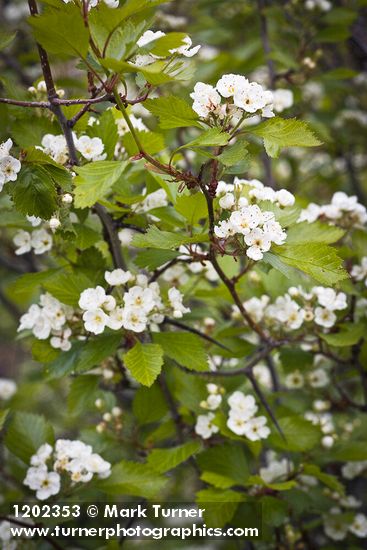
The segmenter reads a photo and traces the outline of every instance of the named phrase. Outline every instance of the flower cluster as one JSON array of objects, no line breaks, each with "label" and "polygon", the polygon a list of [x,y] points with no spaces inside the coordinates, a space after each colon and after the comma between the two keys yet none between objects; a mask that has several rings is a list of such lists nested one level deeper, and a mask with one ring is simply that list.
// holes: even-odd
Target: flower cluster
[{"label": "flower cluster", "polygon": [[367,517],[361,513],[356,514],[352,522],[346,522],[345,517],[342,513],[342,510],[338,507],[334,507],[330,510],[330,514],[324,518],[324,531],[327,536],[333,540],[338,541],[344,540],[349,532],[360,538],[364,539],[367,535]]},{"label": "flower cluster", "polygon": [[309,204],[306,209],[302,210],[298,221],[301,222],[305,221],[312,223],[319,219],[325,219],[336,225],[348,228],[353,227],[363,227],[367,222],[367,212],[366,207],[359,203],[356,196],[349,196],[342,192],[335,192],[330,203],[322,206],[312,203]]},{"label": "flower cluster", "polygon": [[41,295],[39,305],[35,304],[31,305],[27,312],[21,316],[18,332],[26,329],[31,330],[34,336],[38,339],[43,340],[48,339],[51,335],[50,343],[52,347],[63,351],[67,351],[72,347],[69,339],[72,333],[68,323],[73,317],[74,313],[71,307],[63,304],[50,294],[46,293]]},{"label": "flower cluster", "polygon": [[2,191],[4,184],[10,181],[16,181],[18,174],[21,168],[21,164],[19,160],[14,157],[10,154],[10,150],[14,144],[10,138],[8,140],[0,144],[0,192]]},{"label": "flower cluster", "polygon": [[[326,328],[330,328],[334,326],[337,320],[336,312],[347,308],[347,298],[345,293],[341,292],[336,292],[333,288],[318,286],[313,288],[309,291],[305,291],[302,287],[290,287],[285,295],[277,297],[274,303],[270,303],[270,296],[264,295],[260,298],[254,297],[244,302],[243,305],[247,312],[256,323],[263,322],[273,329],[282,329],[287,331],[299,329],[306,322],[313,322],[317,325]],[[238,308],[233,306],[234,316],[238,316]]]},{"label": "flower cluster", "polygon": [[236,74],[226,74],[219,79],[215,87],[201,82],[196,83],[194,90],[189,96],[194,100],[193,109],[202,119],[218,118],[227,122],[235,125],[247,116],[259,114],[264,117],[270,117],[274,116],[273,109],[273,95],[271,91],[264,90],[262,86],[256,82],[251,82],[244,76]]},{"label": "flower cluster", "polygon": [[16,247],[15,254],[20,255],[26,254],[32,250],[36,255],[40,255],[50,250],[51,250],[53,242],[52,236],[46,229],[42,228],[30,232],[23,230],[19,230],[13,238],[13,242]]},{"label": "flower cluster", "polygon": [[37,499],[44,500],[60,492],[62,480],[62,474],[66,474],[72,483],[87,483],[96,475],[100,478],[105,478],[109,476],[111,472],[111,465],[98,454],[94,453],[92,447],[78,440],[70,440],[60,439],[56,441],[54,448],[48,443],[43,444],[31,458],[31,465],[28,469],[23,483],[36,493]]},{"label": "flower cluster", "polygon": [[229,417],[227,423],[227,427],[237,435],[244,436],[253,442],[262,439],[266,439],[270,434],[270,430],[267,426],[267,419],[263,416],[256,417],[255,415],[258,409],[254,397],[251,395],[245,395],[239,391],[235,391],[228,399],[228,403],[230,408],[229,413]]},{"label": "flower cluster", "polygon": [[258,204],[250,204],[256,201],[268,201],[281,208],[292,206],[295,200],[293,195],[285,189],[275,191],[271,188],[263,185],[259,180],[246,180],[235,178],[234,183],[230,184],[220,181],[217,186],[216,195],[219,199],[219,204],[222,209],[231,212],[229,217],[221,220],[214,228],[215,235],[220,239],[226,240],[235,238],[236,242],[246,248],[246,254],[250,259],[257,261],[262,259],[264,252],[269,251],[273,243],[279,245],[283,245],[287,237],[286,232],[276,220],[274,212],[262,209]]},{"label": "flower cluster", "polygon": [[[113,287],[124,285],[126,290],[122,298],[122,303],[118,304],[112,293],[107,295],[103,287],[90,288],[83,291],[80,297],[79,306],[84,311],[83,316],[84,326],[86,330],[96,334],[102,333],[106,327],[116,330],[123,328],[136,332],[143,332],[149,324],[152,327],[163,322],[165,313],[171,312],[176,317],[180,317],[191,310],[183,305],[182,300],[183,296],[177,288],[169,288],[168,295],[169,306],[165,306],[161,297],[159,284],[155,282],[150,283],[145,275],[137,275],[136,277],[129,272],[117,269],[113,271],[104,273],[107,283]],[[126,285],[133,282],[137,283],[128,289]]]},{"label": "flower cluster", "polygon": [[[103,153],[104,149],[104,145],[102,141],[99,137],[91,137],[84,135],[78,138],[73,132],[74,143],[77,150],[87,161],[93,161],[104,160],[106,157],[106,153]],[[68,149],[65,137],[61,135],[45,134],[42,139],[41,144],[38,148],[48,155],[56,162],[60,164],[65,164],[68,160]]]}]

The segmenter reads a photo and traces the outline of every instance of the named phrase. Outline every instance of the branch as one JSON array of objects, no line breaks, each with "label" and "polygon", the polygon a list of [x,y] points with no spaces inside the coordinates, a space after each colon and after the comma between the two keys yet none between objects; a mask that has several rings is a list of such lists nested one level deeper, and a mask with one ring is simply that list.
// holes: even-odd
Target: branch
[{"label": "branch", "polygon": [[96,213],[99,217],[103,226],[105,233],[105,239],[107,240],[114,264],[115,268],[120,268],[126,270],[126,266],[122,255],[120,242],[114,226],[113,220],[111,216],[103,205],[96,203],[93,208]]},{"label": "branch", "polygon": [[232,352],[228,347],[222,344],[218,341],[208,335],[204,333],[199,330],[189,326],[176,320],[165,317],[163,323],[172,325],[197,335],[209,342],[216,345],[221,348],[227,351]]}]

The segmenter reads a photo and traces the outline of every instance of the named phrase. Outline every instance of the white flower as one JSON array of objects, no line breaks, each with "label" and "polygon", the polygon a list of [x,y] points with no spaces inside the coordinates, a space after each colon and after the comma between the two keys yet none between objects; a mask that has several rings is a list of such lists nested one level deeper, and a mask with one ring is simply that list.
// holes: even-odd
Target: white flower
[{"label": "white flower", "polygon": [[145,313],[149,313],[154,307],[155,303],[153,291],[149,288],[143,288],[139,286],[133,286],[129,291],[124,294],[123,298],[125,306],[140,309]]},{"label": "white flower", "polygon": [[246,423],[245,428],[244,435],[252,441],[256,441],[262,439],[266,439],[270,434],[270,429],[266,426],[267,420],[263,415],[259,417],[255,417],[251,419]]},{"label": "white flower", "polygon": [[4,177],[4,183],[11,181],[16,181],[18,174],[21,168],[21,164],[19,160],[11,156],[8,156],[0,159],[0,172]]},{"label": "white flower", "polygon": [[49,221],[48,223],[50,228],[53,232],[61,226],[61,223],[59,219],[55,217],[52,217]]},{"label": "white flower", "polygon": [[31,465],[37,467],[45,464],[47,460],[51,457],[53,451],[53,447],[49,444],[45,443],[37,450],[36,454],[32,456],[30,461]]},{"label": "white flower", "polygon": [[41,229],[32,232],[31,240],[31,244],[33,248],[36,255],[42,254],[50,250],[52,247],[53,242],[52,237],[45,229]]},{"label": "white flower", "polygon": [[31,234],[26,231],[21,230],[16,233],[13,239],[13,242],[17,248],[15,251],[16,256],[17,255],[21,255],[30,252],[32,247],[31,242]]},{"label": "white flower", "polygon": [[350,480],[350,479],[354,479],[356,477],[366,469],[367,469],[367,461],[355,461],[351,462],[348,462],[343,465],[341,470],[344,478]]},{"label": "white flower", "polygon": [[81,309],[86,310],[91,310],[99,308],[103,305],[107,297],[104,288],[100,286],[95,287],[97,288],[89,288],[83,291],[80,296],[78,304]]},{"label": "white flower", "polygon": [[67,351],[71,349],[71,342],[69,341],[70,335],[71,337],[72,332],[70,328],[66,328],[63,332],[60,333],[60,335],[56,335],[51,338],[50,341],[51,346],[56,349],[60,349],[63,351]]},{"label": "white flower", "polygon": [[57,135],[47,134],[43,136],[41,143],[42,145],[42,150],[47,154],[51,156],[57,163],[64,164],[68,159],[68,150],[66,141],[64,135]]},{"label": "white flower", "polygon": [[259,110],[264,108],[268,103],[271,103],[272,96],[271,92],[265,93],[261,85],[255,82],[253,82],[246,85],[242,86],[235,92],[234,97],[234,105],[244,110],[244,111],[252,114]]},{"label": "white flower", "polygon": [[31,222],[32,227],[36,227],[40,225],[42,222],[42,218],[34,216],[29,216],[27,215],[26,217],[30,224]]},{"label": "white flower", "polygon": [[259,260],[263,258],[263,253],[269,250],[271,246],[271,241],[267,234],[263,230],[259,228],[254,228],[249,234],[245,235],[245,242],[249,247],[246,251],[246,255],[250,258],[254,260]]},{"label": "white flower", "polygon": [[229,221],[224,220],[219,222],[219,224],[214,227],[214,231],[215,235],[219,238],[223,238],[225,239],[235,234],[236,233],[236,229],[232,223],[233,222]]},{"label": "white flower", "polygon": [[194,100],[193,107],[194,111],[202,118],[207,118],[210,113],[215,111],[219,106],[221,102],[220,96],[217,92],[214,87],[201,82],[197,82],[194,88],[194,92],[189,95]]},{"label": "white flower", "polygon": [[333,516],[328,516],[324,521],[324,531],[327,536],[333,540],[338,541],[343,540],[346,538],[348,530],[348,525],[341,520],[337,515]]},{"label": "white flower", "polygon": [[73,202],[73,198],[71,194],[69,193],[64,193],[66,194],[62,195],[62,202],[66,204],[71,204]]},{"label": "white flower", "polygon": [[362,538],[366,538],[367,536],[367,518],[364,514],[358,513],[355,517],[352,524],[349,526],[349,530],[355,535],[358,537]]},{"label": "white flower", "polygon": [[11,138],[10,138],[6,141],[1,143],[0,146],[0,160],[9,156],[10,156],[10,151],[13,145]]},{"label": "white flower", "polygon": [[233,432],[237,435],[241,436],[245,434],[247,422],[248,422],[240,413],[234,412],[229,416],[229,417],[227,421],[227,427]]},{"label": "white flower", "polygon": [[228,193],[219,199],[219,205],[224,209],[230,209],[234,206],[235,202],[235,198],[233,194],[232,193]]},{"label": "white flower", "polygon": [[354,265],[352,268],[351,272],[351,276],[357,280],[358,281],[360,281],[366,278],[367,278],[367,256],[366,256],[362,258],[361,263],[360,265]]},{"label": "white flower", "polygon": [[183,298],[183,295],[179,290],[174,287],[173,287],[169,289],[168,294],[168,299],[169,297],[170,304],[174,311],[173,312],[173,316],[176,318],[180,318],[184,315],[183,314],[187,313],[191,311],[190,308],[185,307],[182,302]]},{"label": "white flower", "polygon": [[133,279],[133,277],[130,271],[124,271],[121,269],[116,269],[111,272],[107,271],[105,273],[105,279],[108,284],[112,286],[124,285],[125,284]]},{"label": "white flower", "polygon": [[244,302],[243,305],[246,311],[250,316],[256,323],[260,322],[263,319],[266,306],[268,305],[270,298],[264,294],[260,299],[256,297],[254,297]]},{"label": "white flower", "polygon": [[319,304],[324,307],[332,311],[337,310],[342,310],[347,308],[347,298],[345,293],[342,292],[336,293],[335,289],[323,287],[313,287],[312,291],[317,297]]},{"label": "white flower", "polygon": [[184,44],[183,45],[179,47],[174,49],[170,49],[169,52],[173,54],[176,53],[183,55],[188,58],[192,57],[200,50],[201,46],[202,45],[198,45],[192,48],[191,49],[192,43],[192,39],[188,36],[186,36],[183,40]]},{"label": "white flower", "polygon": [[0,378],[0,399],[5,400],[11,399],[16,392],[17,390],[17,386],[15,382],[13,380],[4,378]]},{"label": "white flower", "polygon": [[324,369],[320,368],[313,370],[308,376],[308,380],[311,386],[315,388],[324,387],[328,385],[330,381],[329,377],[327,373]]},{"label": "white flower", "polygon": [[274,111],[281,112],[286,109],[293,105],[293,91],[286,89],[278,89],[272,92],[273,96],[273,101]]},{"label": "white flower", "polygon": [[108,317],[104,311],[100,307],[95,309],[91,309],[84,312],[83,316],[84,326],[86,330],[93,333],[97,335],[103,333],[103,332],[108,321]]},{"label": "white flower", "polygon": [[216,84],[216,88],[221,95],[221,96],[226,98],[231,97],[236,93],[236,91],[248,85],[249,82],[244,76],[235,74],[226,74],[221,77]]},{"label": "white flower", "polygon": [[118,233],[118,237],[122,246],[127,247],[131,242],[134,235],[134,233],[131,229],[125,228],[121,229]]},{"label": "white flower", "polygon": [[23,483],[31,489],[36,491],[36,497],[40,500],[45,500],[51,496],[59,493],[60,489],[60,477],[58,473],[54,472],[48,472],[46,466],[40,466],[38,467],[30,467],[27,472],[26,478],[25,478]]},{"label": "white flower", "polygon": [[156,31],[156,32],[149,30],[148,30],[144,32],[144,34],[138,39],[137,44],[137,46],[141,48],[154,41],[161,37],[165,36],[165,33],[161,31]]},{"label": "white flower", "polygon": [[153,192],[148,194],[142,202],[135,205],[133,205],[133,210],[138,213],[143,212],[147,212],[153,209],[163,207],[168,205],[168,200],[167,195],[165,190],[161,188]]},{"label": "white flower", "polygon": [[299,370],[295,370],[295,371],[287,375],[285,379],[285,386],[290,389],[295,389],[302,388],[304,385],[304,378],[302,374],[301,374]]},{"label": "white flower", "polygon": [[104,145],[101,139],[97,137],[90,138],[90,137],[85,135],[77,139],[75,144],[76,148],[82,155],[85,159],[90,160],[102,160],[107,156],[102,154],[104,150]]},{"label": "white flower", "polygon": [[88,471],[93,474],[98,474],[99,477],[104,479],[110,475],[111,471],[111,464],[103,459],[100,455],[94,453],[85,457],[83,464]]},{"label": "white flower", "polygon": [[136,332],[143,332],[146,328],[148,321],[146,314],[142,308],[138,307],[125,307],[123,310],[123,326],[126,330],[130,330]]},{"label": "white flower", "polygon": [[119,7],[119,0],[103,0],[104,2],[109,8],[114,9]]},{"label": "white flower", "polygon": [[319,307],[317,307],[314,312],[315,314],[315,323],[326,328],[331,328],[335,323],[337,319],[336,315],[330,310],[325,308]]},{"label": "white flower", "polygon": [[206,415],[198,415],[197,420],[195,427],[195,432],[204,439],[208,439],[214,434],[219,432],[219,428],[212,422],[215,417],[214,413],[209,413]]},{"label": "white flower", "polygon": [[235,414],[241,416],[242,419],[247,420],[251,418],[257,412],[258,408],[255,401],[254,397],[251,395],[247,395],[247,396],[240,391],[235,391],[228,399],[228,403],[230,407],[230,416],[235,415]]},{"label": "white flower", "polygon": [[295,199],[294,195],[285,189],[281,189],[281,190],[275,192],[275,194],[276,200],[281,207],[284,207],[291,206],[295,203]]},{"label": "white flower", "polygon": [[288,462],[286,458],[279,460],[274,460],[275,453],[270,452],[267,454],[269,463],[268,466],[259,469],[259,474],[263,480],[267,483],[271,483],[277,480],[278,481],[285,478],[289,474],[292,464]]}]

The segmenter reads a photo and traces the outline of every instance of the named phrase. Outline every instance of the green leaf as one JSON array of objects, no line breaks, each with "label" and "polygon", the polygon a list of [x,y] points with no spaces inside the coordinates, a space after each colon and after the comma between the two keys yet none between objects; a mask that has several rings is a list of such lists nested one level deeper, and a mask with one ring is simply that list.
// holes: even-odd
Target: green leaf
[{"label": "green leaf", "polygon": [[12,417],[7,430],[4,440],[6,446],[11,452],[25,463],[29,463],[31,456],[36,453],[40,446],[47,442],[52,444],[54,440],[54,435],[52,426],[47,422],[43,416],[24,412],[16,412]]},{"label": "green leaf", "polygon": [[153,270],[159,267],[173,259],[177,257],[179,253],[174,251],[166,250],[149,249],[139,252],[134,260],[135,265],[141,268],[145,268],[151,270]]},{"label": "green leaf", "polygon": [[208,242],[208,235],[204,234],[198,234],[192,237],[188,237],[182,234],[174,233],[165,231],[161,231],[158,227],[150,225],[145,234],[139,234],[135,235],[132,241],[132,245],[141,248],[173,249],[178,247],[183,244],[202,242]]},{"label": "green leaf", "polygon": [[[165,144],[163,135],[157,132],[143,131],[137,131],[136,133],[143,149],[153,155],[160,152],[165,148]],[[123,144],[129,156],[139,154],[139,150],[135,141],[131,133],[126,133],[122,139]]]},{"label": "green leaf", "polygon": [[162,332],[160,333],[153,333],[153,341],[158,344],[163,348],[164,354],[175,361],[191,370],[202,371],[208,370],[207,354],[202,342],[199,337],[193,334],[181,332]]},{"label": "green leaf", "polygon": [[160,57],[166,57],[171,55],[170,50],[175,49],[179,47],[185,45],[184,40],[187,36],[186,33],[178,32],[171,32],[153,41],[145,47],[153,54]]},{"label": "green leaf", "polygon": [[10,411],[9,409],[5,409],[0,412],[0,430],[2,430],[6,421],[7,418]]},{"label": "green leaf", "polygon": [[12,184],[10,191],[16,207],[18,211],[25,215],[32,215],[40,217],[44,219],[49,219],[53,215],[57,208],[56,196],[56,190],[52,179],[45,169],[39,166],[26,167],[22,168],[18,176],[17,181]]},{"label": "green leaf", "polygon": [[2,50],[9,46],[13,41],[15,39],[16,33],[17,32],[8,32],[4,30],[0,30],[0,50]]},{"label": "green leaf", "polygon": [[321,437],[321,432],[319,427],[315,426],[310,422],[299,416],[293,416],[291,417],[284,417],[278,420],[281,429],[284,434],[286,441],[279,434],[274,432],[269,438],[269,443],[280,449],[283,449],[288,451],[303,452],[308,451],[315,447],[319,442]]},{"label": "green leaf", "polygon": [[243,448],[234,443],[226,443],[211,448],[205,451],[198,456],[197,461],[200,468],[203,472],[201,479],[221,489],[226,489],[234,485],[244,485],[249,475],[249,466]]},{"label": "green leaf", "polygon": [[190,225],[197,225],[200,220],[207,217],[207,203],[204,194],[200,192],[194,194],[188,195],[182,195],[178,196],[175,206],[175,210],[181,214],[187,220]]},{"label": "green leaf", "polygon": [[193,455],[197,453],[201,448],[201,443],[197,441],[191,441],[176,447],[174,447],[167,449],[154,449],[149,455],[147,461],[148,465],[155,471],[159,473],[164,473],[174,468],[180,464],[186,461]]},{"label": "green leaf", "polygon": [[367,326],[363,323],[344,323],[337,326],[338,332],[329,333],[329,334],[320,333],[319,336],[331,346],[339,347],[352,346],[358,343],[361,339],[365,337]]},{"label": "green leaf", "polygon": [[248,499],[245,494],[230,490],[222,490],[210,488],[201,490],[196,494],[196,502],[199,506],[201,508],[205,509],[204,516],[206,525],[213,527],[222,527],[231,521],[238,507],[239,503],[243,502]]},{"label": "green leaf", "polygon": [[123,460],[112,467],[111,475],[105,480],[98,483],[98,488],[107,494],[112,495],[117,495],[121,497],[125,495],[131,495],[149,499],[157,498],[161,493],[168,481],[168,479],[160,475],[154,470],[151,469],[148,465],[130,461]]},{"label": "green leaf", "polygon": [[363,461],[367,460],[367,441],[350,441],[348,442],[337,442],[330,453],[324,452],[321,458],[324,461],[333,461],[331,462],[339,461],[343,462],[348,461]]},{"label": "green leaf", "polygon": [[287,232],[287,245],[292,244],[306,244],[314,242],[329,244],[335,243],[345,235],[345,230],[339,227],[332,225],[328,225],[321,222],[316,222],[311,224],[307,222],[303,222],[292,226]]},{"label": "green leaf", "polygon": [[68,409],[71,414],[79,414],[91,408],[95,401],[99,383],[99,377],[95,375],[82,375],[73,379],[68,397]]},{"label": "green leaf", "polygon": [[231,136],[227,133],[218,128],[210,128],[205,131],[199,136],[195,139],[183,145],[176,150],[176,152],[184,148],[193,148],[215,146],[225,146],[228,142]]},{"label": "green leaf", "polygon": [[89,34],[88,29],[85,25],[81,16],[79,7],[73,4],[69,4],[59,9],[48,8],[41,16],[31,16],[28,20],[29,24],[33,27],[35,39],[43,46],[46,51],[56,54],[63,54],[85,58],[89,47]]},{"label": "green leaf", "polygon": [[98,122],[94,124],[88,128],[88,135],[91,137],[99,137],[102,141],[104,145],[104,150],[107,154],[107,159],[113,159],[114,155],[115,147],[118,140],[118,136],[117,127],[111,109],[104,111],[104,113],[98,118]]},{"label": "green leaf", "polygon": [[161,371],[161,368],[163,364],[163,350],[158,344],[142,344],[138,341],[134,347],[125,354],[124,354],[123,359],[126,366],[137,381],[146,386],[151,386]]},{"label": "green leaf", "polygon": [[85,225],[81,224],[73,224],[73,228],[76,233],[74,241],[76,247],[81,250],[85,250],[89,248],[98,242],[101,238],[99,233],[93,229]]},{"label": "green leaf", "polygon": [[303,467],[302,474],[308,475],[314,477],[320,481],[325,485],[334,491],[336,491],[339,493],[344,493],[345,489],[342,483],[339,482],[336,476],[324,473],[320,469],[320,467],[314,464],[305,464]]},{"label": "green leaf", "polygon": [[[133,405],[133,412],[140,424],[148,424],[162,419],[168,413],[168,406],[162,391],[158,383],[149,387],[143,386],[139,387],[135,394]],[[154,408],[151,407],[151,403],[154,403]]]},{"label": "green leaf", "polygon": [[235,144],[225,148],[224,150],[217,158],[220,162],[226,166],[232,166],[242,161],[247,160],[246,157],[248,157],[247,143],[239,139]]},{"label": "green leaf", "polygon": [[127,165],[126,161],[97,161],[81,167],[74,167],[78,175],[74,180],[76,186],[75,193],[75,199],[74,203],[76,208],[81,208],[90,207],[103,198],[111,191],[112,187],[124,171]]},{"label": "green leaf", "polygon": [[60,350],[53,348],[49,342],[44,340],[35,340],[32,344],[32,356],[34,360],[41,363],[45,363],[50,362],[56,359],[60,354]]},{"label": "green leaf", "polygon": [[322,284],[329,286],[349,277],[343,266],[343,260],[337,254],[335,249],[322,243],[305,243],[305,244],[273,246],[272,250],[280,259],[284,263],[294,267],[308,274]]},{"label": "green leaf", "polygon": [[61,377],[72,372],[80,373],[85,372],[98,365],[105,359],[111,356],[116,352],[121,340],[121,333],[105,333],[95,338],[91,339],[86,342],[75,342],[70,350],[61,354],[53,361],[47,365],[48,378],[52,379]]},{"label": "green leaf", "polygon": [[17,279],[8,286],[8,292],[17,300],[24,302],[28,301],[31,296],[37,291],[39,291],[39,286],[43,283],[49,278],[53,276],[60,271],[58,269],[49,270],[43,271],[36,273],[27,273],[18,277]]},{"label": "green leaf", "polygon": [[191,126],[196,126],[201,128],[201,124],[199,123],[197,114],[193,110],[183,99],[173,96],[169,96],[167,97],[162,97],[155,99],[149,99],[144,102],[144,107],[148,109],[153,115],[159,117],[159,125],[161,129],[167,129]]},{"label": "green leaf", "polygon": [[310,128],[306,122],[293,119],[283,119],[279,117],[274,117],[262,123],[257,127],[249,131],[263,138],[266,151],[269,156],[274,157],[278,157],[281,148],[294,146],[301,147],[311,147],[321,145],[321,143]]},{"label": "green leaf", "polygon": [[92,286],[90,279],[80,272],[76,273],[62,271],[58,271],[49,277],[43,282],[41,283],[43,287],[62,303],[76,307],[77,307],[81,292],[87,288]]}]

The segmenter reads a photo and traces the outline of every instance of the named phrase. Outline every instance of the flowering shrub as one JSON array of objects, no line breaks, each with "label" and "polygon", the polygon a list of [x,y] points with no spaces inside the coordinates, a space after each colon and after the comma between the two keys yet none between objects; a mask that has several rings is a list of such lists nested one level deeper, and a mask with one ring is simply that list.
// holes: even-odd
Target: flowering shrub
[{"label": "flowering shrub", "polygon": [[[252,540],[250,548],[362,548],[367,534],[367,503],[365,497],[367,462],[366,290],[367,282],[365,177],[367,164],[364,150],[366,75],[360,70],[364,39],[358,31],[367,17],[359,2],[299,1],[279,4],[267,2],[228,3],[148,0],[29,0],[30,16],[26,22],[22,3],[6,4],[0,42],[4,76],[1,81],[0,205],[2,236],[0,302],[5,323],[4,366],[12,356],[12,367],[1,372],[0,393],[3,464],[0,479],[4,502],[131,500],[217,503],[217,511],[206,510],[205,521],[210,526],[243,525],[247,517],[244,503],[261,504],[262,541]],[[0,539],[6,549],[22,548],[22,543],[10,537],[9,525],[17,521],[6,511],[0,525]],[[193,13],[193,38],[187,34],[186,8]],[[254,36],[243,36],[245,26]],[[100,541],[97,548],[113,547]],[[222,539],[217,548],[228,548]]]}]

